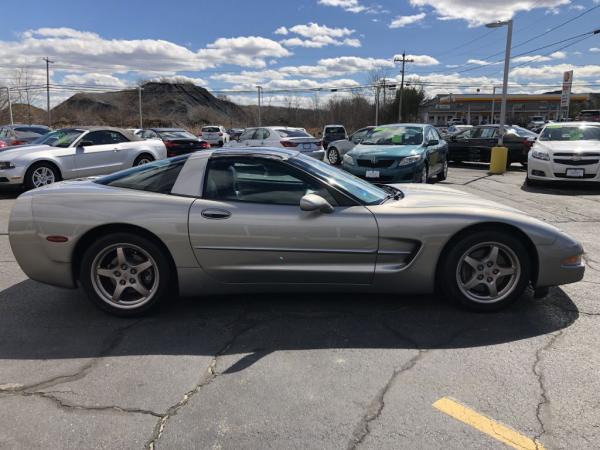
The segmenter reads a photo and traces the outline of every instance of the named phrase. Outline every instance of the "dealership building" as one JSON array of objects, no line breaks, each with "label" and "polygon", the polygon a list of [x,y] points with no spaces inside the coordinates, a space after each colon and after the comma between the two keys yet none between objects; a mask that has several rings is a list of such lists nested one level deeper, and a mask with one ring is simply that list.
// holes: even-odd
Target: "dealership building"
[{"label": "dealership building", "polygon": [[[501,94],[447,94],[439,95],[423,104],[420,110],[422,121],[436,125],[445,125],[453,118],[462,119],[466,124],[498,123],[500,118]],[[532,116],[542,116],[547,120],[557,120],[560,115],[560,93],[547,93],[543,94],[509,94],[507,98],[507,123],[522,124],[527,124]],[[577,111],[590,103],[593,94],[571,94],[571,108],[578,104]]]}]

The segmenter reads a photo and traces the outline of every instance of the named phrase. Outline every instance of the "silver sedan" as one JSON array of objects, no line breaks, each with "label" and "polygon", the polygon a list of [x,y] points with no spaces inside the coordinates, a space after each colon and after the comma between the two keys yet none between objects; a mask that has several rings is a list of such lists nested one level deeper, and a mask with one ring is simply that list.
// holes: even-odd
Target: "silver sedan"
[{"label": "silver sedan", "polygon": [[473,310],[497,310],[517,300],[529,285],[542,297],[548,287],[580,281],[584,275],[583,248],[578,242],[556,228],[509,207],[445,187],[426,185],[372,185],[325,163],[287,149],[254,148],[205,151],[151,163],[97,179],[62,182],[28,192],[18,198],[11,213],[9,229],[10,242],[17,261],[29,278],[53,285],[70,288],[81,286],[96,305],[116,315],[138,315],[178,294],[187,296],[245,292],[341,292],[439,294]]}]

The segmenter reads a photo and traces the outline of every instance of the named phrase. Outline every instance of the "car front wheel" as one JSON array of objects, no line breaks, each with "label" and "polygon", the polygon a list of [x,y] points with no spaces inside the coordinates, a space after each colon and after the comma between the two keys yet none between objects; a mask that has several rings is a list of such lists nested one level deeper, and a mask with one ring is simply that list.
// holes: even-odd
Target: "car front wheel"
[{"label": "car front wheel", "polygon": [[61,180],[60,174],[54,165],[43,162],[34,164],[34,165],[28,169],[24,178],[24,184],[27,189],[32,189],[41,187]]},{"label": "car front wheel", "polygon": [[467,308],[478,311],[492,311],[500,309],[514,302],[521,296],[528,285],[530,278],[530,262],[527,250],[523,243],[517,238],[503,231],[497,230],[487,230],[469,234],[461,239],[447,252],[440,266],[440,282],[442,293]]},{"label": "car front wheel", "polygon": [[418,178],[417,182],[423,184],[424,184],[428,183],[429,179],[429,172],[427,164],[424,164],[421,170],[418,175]]},{"label": "car front wheel", "polygon": [[437,181],[443,181],[447,179],[448,169],[448,162],[446,158],[443,163],[442,169],[437,175]]},{"label": "car front wheel", "polygon": [[85,252],[82,259],[80,275],[80,282],[88,297],[95,305],[112,314],[120,316],[133,316],[142,314],[153,308],[167,296],[170,284],[171,271],[167,257],[162,249],[154,242],[144,237],[128,233],[115,233],[96,240]]},{"label": "car front wheel", "polygon": [[135,160],[133,164],[133,166],[138,166],[146,164],[151,162],[155,160],[154,159],[153,157],[147,154],[143,154],[138,156]]}]

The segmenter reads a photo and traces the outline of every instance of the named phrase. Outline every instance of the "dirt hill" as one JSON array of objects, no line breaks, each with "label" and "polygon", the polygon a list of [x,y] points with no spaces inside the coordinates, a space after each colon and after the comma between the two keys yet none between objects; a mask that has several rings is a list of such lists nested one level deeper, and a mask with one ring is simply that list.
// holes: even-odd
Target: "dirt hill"
[{"label": "dirt hill", "polygon": [[[13,118],[14,123],[23,124],[46,124],[47,120],[47,116],[46,111],[35,106],[18,103],[12,104]],[[7,105],[4,105],[3,109],[0,110],[0,125],[10,123],[10,114]]]},{"label": "dirt hill", "polygon": [[[192,84],[180,83],[148,82],[143,85],[142,100],[143,126],[177,126],[196,128],[208,124],[221,124],[225,126],[245,126],[249,119],[246,112],[236,104],[215,97],[203,88]],[[99,93],[78,93],[52,109],[53,127],[91,124],[127,127],[137,127],[139,123],[138,100],[137,88],[115,92]]]}]

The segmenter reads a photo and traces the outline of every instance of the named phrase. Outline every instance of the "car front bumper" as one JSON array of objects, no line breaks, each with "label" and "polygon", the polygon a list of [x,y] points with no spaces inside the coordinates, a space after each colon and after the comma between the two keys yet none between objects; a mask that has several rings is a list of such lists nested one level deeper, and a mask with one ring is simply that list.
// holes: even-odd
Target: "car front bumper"
[{"label": "car front bumper", "polygon": [[[418,162],[404,166],[387,168],[378,168],[364,167],[356,165],[350,165],[345,162],[342,163],[342,168],[352,174],[371,182],[378,183],[395,183],[420,181],[420,175],[423,168],[424,161]],[[379,176],[367,176],[367,172],[378,172]]]},{"label": "car front bumper", "polygon": [[[561,164],[551,160],[549,161],[537,159],[529,156],[528,163],[528,178],[533,180],[544,181],[553,181],[600,182],[600,163],[588,164]],[[569,169],[583,169],[583,176],[575,176],[567,175]]]},{"label": "car front bumper", "polygon": [[23,184],[23,181],[25,173],[25,169],[21,167],[14,167],[16,168],[0,170],[0,186],[9,184],[14,185],[18,185]]}]

